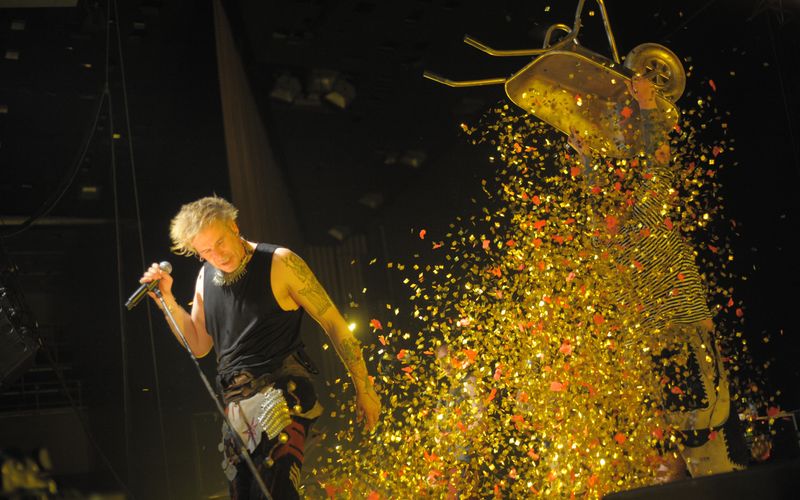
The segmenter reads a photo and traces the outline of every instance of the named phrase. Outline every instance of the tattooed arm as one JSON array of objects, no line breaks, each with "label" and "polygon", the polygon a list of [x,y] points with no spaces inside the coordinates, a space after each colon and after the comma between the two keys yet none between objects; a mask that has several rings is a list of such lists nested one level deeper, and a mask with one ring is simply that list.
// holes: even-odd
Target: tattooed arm
[{"label": "tattooed arm", "polygon": [[369,430],[376,425],[380,408],[380,401],[369,378],[359,342],[348,328],[343,318],[307,264],[291,250],[280,248],[275,251],[275,258],[272,271],[273,284],[279,304],[291,306],[293,303],[303,308],[322,326],[348,370],[356,388],[356,400],[359,419],[366,419],[365,427]]}]

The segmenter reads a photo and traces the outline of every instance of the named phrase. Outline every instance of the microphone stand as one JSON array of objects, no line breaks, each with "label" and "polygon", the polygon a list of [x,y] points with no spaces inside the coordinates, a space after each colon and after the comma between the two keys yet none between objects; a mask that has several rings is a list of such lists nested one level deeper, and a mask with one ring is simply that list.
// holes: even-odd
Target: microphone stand
[{"label": "microphone stand", "polygon": [[244,442],[239,434],[235,429],[229,419],[208,379],[203,372],[196,357],[193,353],[183,333],[167,305],[159,288],[157,286],[153,291],[159,300],[166,315],[170,323],[180,338],[185,349],[189,355],[197,369],[198,373],[217,409],[223,418],[234,437],[235,441],[240,449],[240,453],[251,472],[266,500],[273,500],[255,465],[252,460],[250,455]]}]

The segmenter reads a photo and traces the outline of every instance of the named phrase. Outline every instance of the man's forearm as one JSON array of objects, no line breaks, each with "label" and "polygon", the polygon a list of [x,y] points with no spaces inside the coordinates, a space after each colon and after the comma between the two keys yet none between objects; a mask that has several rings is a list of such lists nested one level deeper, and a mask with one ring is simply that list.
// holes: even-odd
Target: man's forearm
[{"label": "man's forearm", "polygon": [[[178,304],[174,296],[165,296],[164,301],[175,322],[183,335],[191,350],[198,357],[203,356],[207,353],[200,344],[190,313]],[[166,315],[166,311],[161,311],[165,313],[165,319],[168,324],[170,329],[178,342],[183,346],[185,341],[181,337],[176,325],[172,323]],[[161,306],[160,302],[157,303]]]},{"label": "man's forearm", "polygon": [[355,385],[357,391],[362,391],[370,388],[372,384],[369,379],[360,344],[357,339],[351,336],[346,336],[342,338],[332,337],[333,344],[336,350],[347,369]]}]

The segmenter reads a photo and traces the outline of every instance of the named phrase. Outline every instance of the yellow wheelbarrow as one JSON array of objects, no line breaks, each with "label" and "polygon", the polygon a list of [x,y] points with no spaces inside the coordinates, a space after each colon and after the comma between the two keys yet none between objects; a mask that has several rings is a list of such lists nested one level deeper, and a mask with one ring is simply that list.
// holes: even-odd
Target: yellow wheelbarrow
[{"label": "yellow wheelbarrow", "polygon": [[[679,58],[666,47],[653,43],[640,44],[629,53],[621,64],[603,0],[597,0],[612,54],[611,60],[580,45],[577,38],[581,27],[581,14],[586,0],[579,0],[572,28],[560,23],[548,27],[542,49],[496,50],[468,36],[464,37],[464,42],[492,56],[539,56],[510,77],[460,81],[451,80],[428,71],[423,76],[439,83],[454,87],[463,87],[504,84],[507,95],[513,103],[565,134],[573,130],[579,133],[589,147],[607,156],[618,158],[630,157],[642,150],[642,146],[639,136],[639,109],[629,91],[631,78],[638,74],[650,79],[656,87],[660,119],[657,124],[667,132],[677,123],[679,111],[673,103],[682,95],[687,77]],[[551,37],[556,30],[567,33],[551,46]]]}]

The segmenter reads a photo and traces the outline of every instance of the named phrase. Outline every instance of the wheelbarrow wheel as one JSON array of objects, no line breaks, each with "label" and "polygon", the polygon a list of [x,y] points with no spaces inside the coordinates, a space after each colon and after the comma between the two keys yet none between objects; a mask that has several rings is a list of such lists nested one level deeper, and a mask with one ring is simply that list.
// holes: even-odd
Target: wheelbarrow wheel
[{"label": "wheelbarrow wheel", "polygon": [[646,43],[637,46],[629,52],[625,59],[624,65],[638,74],[642,75],[651,80],[663,96],[673,102],[677,101],[681,96],[685,88],[686,76],[683,66],[678,56],[666,47],[655,43]]}]

